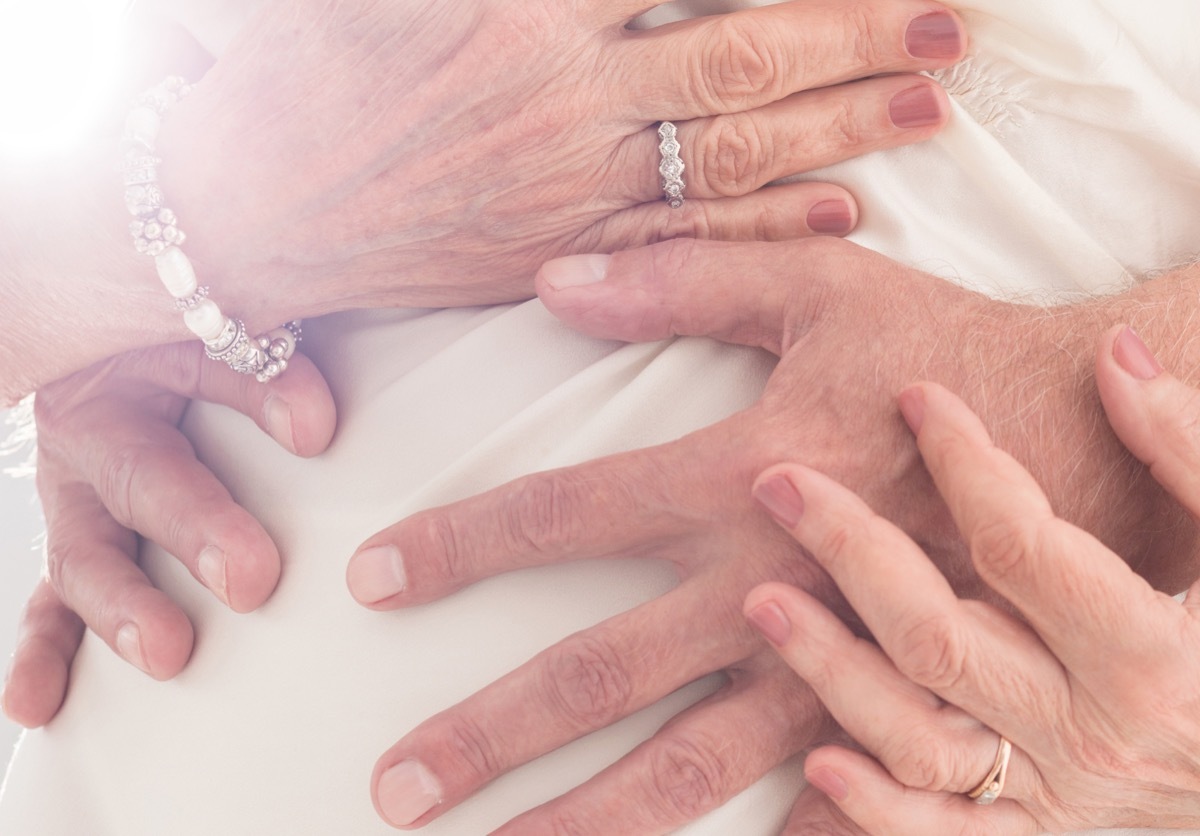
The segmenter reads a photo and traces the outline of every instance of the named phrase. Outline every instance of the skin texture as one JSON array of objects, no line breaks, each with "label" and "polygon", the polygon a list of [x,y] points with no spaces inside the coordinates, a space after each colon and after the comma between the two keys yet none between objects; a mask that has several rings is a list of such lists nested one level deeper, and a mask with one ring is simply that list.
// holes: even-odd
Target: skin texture
[{"label": "skin texture", "polygon": [[[776,239],[850,230],[857,214],[852,197],[836,185],[803,183],[762,190],[772,180],[873,150],[927,139],[942,126],[948,106],[937,84],[912,72],[949,66],[959,59],[967,41],[957,18],[930,0],[868,0],[855,4],[793,2],[635,33],[625,25],[656,2],[427,0],[422,3],[265,1],[189,98],[166,116],[158,144],[162,188],[188,236],[186,251],[216,299],[257,333],[291,319],[357,307],[479,304],[528,298],[538,264],[566,253],[612,250],[679,236],[737,240]],[[57,377],[123,350],[187,337],[147,263],[130,248],[119,188],[111,182],[111,156],[10,176],[0,223],[0,291],[8,303],[0,313],[0,399],[12,400]],[[656,127],[661,119],[679,120],[689,199],[681,210],[670,211],[660,197]],[[808,220],[815,207],[843,203],[841,229]],[[110,127],[115,150],[120,127]]]},{"label": "skin texture", "polygon": [[366,542],[347,570],[352,593],[365,562],[394,547],[406,570],[407,586],[389,597],[359,596],[372,609],[390,609],[430,601],[495,572],[564,560],[638,554],[674,562],[682,583],[664,597],[567,639],[473,697],[422,724],[380,757],[373,780],[382,816],[394,822],[390,769],[420,763],[440,785],[442,803],[411,820],[418,827],[509,768],[633,712],[703,674],[724,670],[730,684],[581,788],[511,823],[511,833],[576,827],[579,832],[662,832],[726,799],[780,760],[811,745],[825,729],[822,711],[742,622],[743,597],[766,578],[800,586],[848,618],[850,614],[827,573],[781,532],[749,497],[756,476],[779,460],[802,461],[859,492],[877,511],[913,537],[962,594],[997,600],[979,576],[894,404],[897,393],[916,378],[934,379],[963,394],[1003,442],[1042,481],[1061,516],[1094,530],[1162,588],[1177,592],[1195,572],[1192,527],[1102,423],[1090,369],[1077,363],[1106,324],[1132,313],[1158,334],[1181,315],[1192,272],[1164,277],[1122,296],[1055,312],[995,303],[838,240],[773,244],[710,244],[678,241],[602,258],[572,259],[547,265],[539,276],[539,295],[565,321],[596,336],[648,341],[676,334],[706,334],[775,351],[782,358],[759,404],[719,424],[663,446],[531,476],[473,499],[414,515]]},{"label": "skin texture", "polygon": [[[829,832],[909,835],[932,833],[1032,834],[1106,827],[1200,827],[1200,771],[1194,746],[1200,626],[1195,584],[1185,604],[1155,590],[1095,538],[1056,515],[1042,489],[1022,466],[994,445],[982,423],[961,400],[933,383],[902,391],[898,401],[926,463],[955,518],[980,577],[1026,620],[985,603],[959,599],[918,546],[846,488],[801,465],[779,465],[762,474],[754,488],[784,529],[829,572],[880,643],[859,638],[819,602],[799,589],[771,583],[750,592],[745,611],[866,751],[832,745],[810,753],[805,770],[852,823]],[[1096,380],[1112,428],[1161,483],[1193,516],[1200,510],[1199,451],[1195,429],[1200,393],[1164,371],[1132,331],[1121,325],[1104,334],[1097,351]],[[1003,793],[994,806],[980,807],[962,795],[977,785],[995,756],[998,732],[1014,744]],[[804,806],[830,813],[812,794]],[[788,832],[807,832],[796,819]]]}]

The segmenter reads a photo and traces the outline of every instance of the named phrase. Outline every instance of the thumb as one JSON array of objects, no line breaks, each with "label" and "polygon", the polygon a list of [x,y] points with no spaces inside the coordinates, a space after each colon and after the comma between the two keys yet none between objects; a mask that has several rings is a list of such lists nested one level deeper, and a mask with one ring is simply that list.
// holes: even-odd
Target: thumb
[{"label": "thumb", "polygon": [[589,335],[631,341],[652,341],[680,335],[709,336],[732,343],[764,348],[779,355],[787,341],[814,323],[845,282],[840,278],[852,270],[853,261],[867,257],[864,250],[839,239],[759,243],[735,243],[677,239],[638,249],[606,255],[578,255],[546,262],[536,277],[537,292],[548,309],[566,323]]}]

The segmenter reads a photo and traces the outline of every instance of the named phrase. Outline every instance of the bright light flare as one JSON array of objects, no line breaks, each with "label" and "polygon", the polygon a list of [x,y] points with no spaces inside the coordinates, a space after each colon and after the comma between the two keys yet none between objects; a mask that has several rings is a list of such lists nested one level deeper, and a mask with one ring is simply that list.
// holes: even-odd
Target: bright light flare
[{"label": "bright light flare", "polygon": [[112,91],[121,67],[121,24],[129,0],[0,0],[0,163],[65,153],[92,140],[89,134],[101,108],[110,107]]}]

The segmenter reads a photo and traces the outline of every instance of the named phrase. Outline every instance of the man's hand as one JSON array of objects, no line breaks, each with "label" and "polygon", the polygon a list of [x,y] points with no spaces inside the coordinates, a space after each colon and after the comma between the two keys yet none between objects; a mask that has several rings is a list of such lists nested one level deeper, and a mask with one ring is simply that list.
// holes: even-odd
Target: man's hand
[{"label": "man's hand", "polygon": [[202,585],[235,611],[248,612],[262,604],[274,589],[280,574],[280,556],[268,533],[240,506],[199,460],[177,426],[191,398],[227,405],[247,415],[288,451],[307,457],[323,451],[332,437],[335,419],[332,398],[319,370],[301,354],[296,354],[286,374],[265,385],[206,359],[199,343],[143,350],[108,360],[44,388],[35,399],[38,440],[37,481],[47,524],[46,573],[27,604],[3,696],[3,709],[15,721],[32,728],[50,721],[63,701],[70,665],[86,625],[128,661],[158,680],[179,673],[192,653],[193,628],[180,608],[152,585],[137,565],[138,533],[156,542],[180,559]]},{"label": "man's hand", "polygon": [[[932,379],[961,393],[1048,488],[1061,515],[1086,524],[1132,556],[1161,584],[1172,586],[1191,569],[1150,561],[1139,527],[1168,532],[1177,511],[1160,509],[1149,479],[1104,427],[1087,364],[1081,364],[1114,307],[1145,315],[1152,292],[1059,313],[993,302],[839,240],[747,245],[676,241],[618,255],[569,258],[545,265],[537,286],[546,306],[567,322],[597,336],[647,341],[680,334],[712,336],[773,351],[782,358],[759,404],[725,421],[666,445],[525,478],[476,498],[415,515],[366,542],[349,565],[349,587],[363,604],[384,610],[433,600],[490,574],[562,560],[637,555],[671,560],[682,584],[661,598],[565,640],[475,696],[419,726],[380,758],[372,786],[381,814],[395,825],[424,824],[498,775],[592,730],[610,724],[706,673],[725,671],[730,683],[583,787],[511,823],[510,832],[569,822],[574,832],[656,832],[671,828],[720,803],[822,733],[823,717],[808,691],[786,676],[741,619],[742,599],[765,578],[799,585],[849,615],[825,573],[779,532],[749,498],[753,479],[779,460],[800,461],[848,485],[915,537],[965,595],[984,592],[893,401],[912,379]],[[1186,276],[1156,281],[1157,292],[1169,295]]]}]

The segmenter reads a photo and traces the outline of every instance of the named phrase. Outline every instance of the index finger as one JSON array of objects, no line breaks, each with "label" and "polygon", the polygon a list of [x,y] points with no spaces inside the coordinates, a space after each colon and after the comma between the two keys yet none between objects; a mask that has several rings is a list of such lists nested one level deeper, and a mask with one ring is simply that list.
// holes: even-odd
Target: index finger
[{"label": "index finger", "polygon": [[929,0],[868,0],[852,3],[791,2],[698,19],[628,34],[625,42],[614,49],[614,72],[627,89],[638,89],[628,117],[643,122],[684,119],[738,112],[758,107],[798,92],[886,73],[929,70],[952,65],[962,57],[966,42],[965,29],[956,14]]}]

